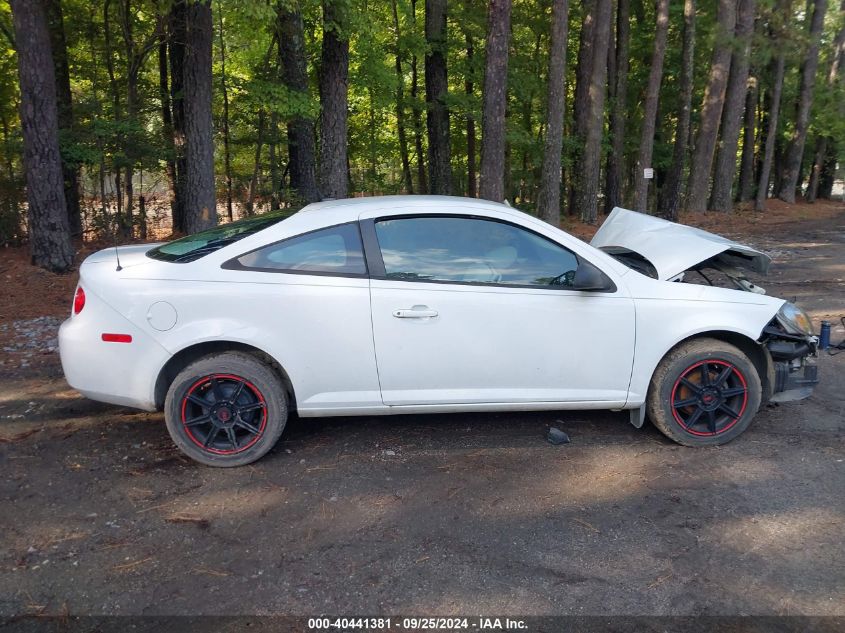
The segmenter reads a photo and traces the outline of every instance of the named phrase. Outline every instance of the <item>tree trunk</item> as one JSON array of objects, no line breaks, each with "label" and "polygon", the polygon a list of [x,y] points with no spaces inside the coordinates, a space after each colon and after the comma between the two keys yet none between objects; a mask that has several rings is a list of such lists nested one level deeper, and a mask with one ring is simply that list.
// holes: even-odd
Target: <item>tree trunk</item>
[{"label": "tree trunk", "polygon": [[20,116],[23,139],[23,154],[27,185],[29,242],[33,264],[54,272],[66,272],[71,268],[73,258],[64,193],[64,183],[58,137],[58,114],[55,76],[47,20],[42,3],[29,0],[11,0],[17,52],[20,89]]},{"label": "tree trunk", "polygon": [[569,12],[568,0],[554,0],[552,10],[552,20],[547,95],[547,109],[545,127],[545,138],[537,206],[539,215],[544,221],[559,227],[561,211],[561,160],[565,106],[566,60]]},{"label": "tree trunk", "polygon": [[[347,149],[347,130],[349,50],[347,8],[342,0],[323,0],[323,35],[321,55],[320,84],[321,115],[320,122],[321,143],[320,148],[320,185],[324,197],[345,198],[348,194]],[[302,62],[304,68],[304,56]]]},{"label": "tree trunk", "polygon": [[415,149],[417,169],[417,189],[420,194],[425,194],[428,190],[426,170],[426,161],[423,143],[423,134],[422,113],[419,104],[418,67],[418,61],[415,54],[412,58],[412,84],[411,91]]},{"label": "tree trunk", "polygon": [[[93,101],[96,105],[94,109],[95,116],[103,117],[103,104],[100,94],[98,81],[102,51],[97,44],[101,29],[95,22],[95,15],[100,8],[91,4],[89,8],[89,23],[86,29],[86,41],[89,46],[89,60],[94,71],[91,82],[90,90]],[[99,209],[101,225],[105,225],[108,220],[107,205],[105,191],[106,173],[104,139],[98,135],[95,140],[95,145],[97,152],[97,165],[96,174],[99,197]],[[91,217],[92,221],[96,220],[97,212],[95,205],[96,195],[92,195],[91,210]]]},{"label": "tree trunk", "polygon": [[[529,191],[528,173],[529,157],[530,149],[527,144],[522,146],[522,167],[519,177],[519,190],[515,195],[509,187],[503,187],[502,200],[517,200],[524,205],[528,201]],[[532,114],[534,107],[534,88],[532,87],[522,99],[520,106],[522,113],[522,128],[525,138],[531,138],[534,133],[532,125]],[[531,60],[534,70],[533,74],[538,77],[542,75],[542,65],[540,61],[540,53],[542,49],[543,37],[542,33],[536,33],[534,37],[534,53]],[[513,177],[510,166],[510,160],[505,160],[503,155],[503,183],[513,182]],[[505,139],[505,145],[507,145],[507,139]],[[503,153],[507,156],[507,150]]]},{"label": "tree trunk", "polygon": [[[476,152],[476,139],[475,118],[469,109],[466,118],[467,158],[467,196],[472,197],[477,197]],[[468,69],[465,81],[465,92],[467,96],[471,98],[474,92],[474,84],[472,76],[472,65],[475,53],[473,41],[471,36],[468,31],[466,34],[466,46]]]},{"label": "tree trunk", "polygon": [[[426,162],[423,145],[423,135],[422,112],[420,106],[418,69],[418,60],[417,55],[413,53],[411,61],[411,83],[410,94],[412,105],[412,112],[417,172],[417,189],[420,194],[427,194]],[[412,31],[416,32],[416,0],[411,0]]]},{"label": "tree trunk", "polygon": [[[288,166],[291,186],[303,201],[309,203],[317,201],[321,198],[317,182],[316,149],[314,134],[314,121],[302,116],[294,116],[287,124],[288,148]],[[278,3],[277,8],[277,25],[281,78],[288,89],[295,93],[299,93],[305,98],[308,92],[309,84],[306,66],[305,47],[302,16],[300,12],[288,10],[286,3]],[[345,198],[346,176],[345,163],[338,174],[337,191],[343,190],[340,196]],[[322,118],[326,116],[325,110],[326,104],[321,93]],[[325,33],[323,44],[324,65],[325,55],[326,37],[334,37]],[[334,89],[345,93],[346,85],[343,77],[343,85]],[[324,67],[321,73],[321,90],[326,70]],[[324,146],[326,142],[326,128],[322,129]],[[275,137],[271,131],[271,143],[275,142]],[[331,194],[330,190],[325,192],[327,196]],[[343,114],[345,122],[345,103]],[[323,170],[328,167],[324,163]]]},{"label": "tree trunk", "polygon": [[270,174],[270,187],[271,191],[270,210],[275,212],[281,208],[281,191],[282,187],[279,175],[279,160],[277,154],[277,148],[279,144],[279,115],[277,111],[272,111],[270,117],[270,130],[268,142],[268,158]]},{"label": "tree trunk", "polygon": [[[806,196],[807,202],[814,202],[818,195],[821,176],[828,159],[828,147],[831,143],[831,138],[821,135],[817,138],[811,174]],[[831,88],[835,87],[845,69],[845,25],[843,25],[838,32],[834,40],[831,65],[828,75],[827,83]],[[840,118],[845,120],[845,100],[840,100],[838,111]],[[845,0],[841,1],[840,13],[845,13]]]},{"label": "tree trunk", "polygon": [[672,162],[660,192],[658,203],[658,213],[661,217],[673,221],[677,220],[680,201],[684,168],[690,134],[691,104],[693,88],[695,33],[695,0],[685,0],[680,88],[680,105],[675,133]]},{"label": "tree trunk", "polygon": [[[116,78],[113,57],[113,49],[111,41],[110,12],[111,0],[105,0],[103,7],[103,26],[105,49],[106,66],[108,75],[113,107],[112,117],[115,122],[121,121],[121,115],[120,92]],[[116,224],[118,229],[123,224],[122,210],[122,191],[120,169],[115,167],[114,176],[114,186],[116,206]]]},{"label": "tree trunk", "polygon": [[606,50],[609,41],[610,21],[612,10],[612,0],[596,0],[596,24],[594,29],[592,72],[589,90],[590,104],[584,146],[583,159],[578,167],[581,171],[577,198],[582,220],[592,224],[596,223],[598,212],[598,190],[601,160],[601,144],[604,124],[604,105],[606,89],[607,66],[606,61]]},{"label": "tree trunk", "polygon": [[320,73],[320,186],[324,196],[332,198],[344,198],[348,195],[347,142],[347,84],[349,72],[349,37],[346,31],[348,27],[345,11],[348,10],[340,0],[323,0],[323,37]]},{"label": "tree trunk", "polygon": [[396,111],[398,140],[403,177],[406,193],[413,194],[413,182],[411,174],[409,153],[406,128],[406,118],[404,88],[404,76],[402,65],[401,35],[397,4],[397,0],[391,0],[392,13],[396,40],[395,62],[396,80]]},{"label": "tree trunk", "polygon": [[[58,113],[58,123],[60,131],[70,132],[73,127],[73,111],[69,69],[61,0],[46,0],[46,11],[50,35],[52,56],[57,84],[56,89]],[[82,221],[79,194],[79,167],[63,159],[62,163],[64,190],[71,236],[77,238],[82,237]]]},{"label": "tree trunk", "polygon": [[[777,133],[785,69],[785,43],[780,33],[773,35],[772,48],[778,52],[774,62],[774,73],[771,91],[763,159],[760,169],[755,201],[755,211],[764,211],[769,188],[770,180],[777,141]],[[790,9],[790,0],[779,0],[777,9],[777,13],[782,13],[785,19]]]},{"label": "tree trunk", "polygon": [[[263,145],[265,137],[266,115],[264,108],[260,108],[258,112],[257,121],[256,139],[254,152],[253,165],[253,170],[248,189],[246,207],[246,214],[249,216],[253,215],[255,207],[255,198],[261,175],[261,160]],[[260,76],[267,76],[270,68],[270,62],[273,57],[273,53],[277,50],[278,34],[274,33],[260,68]]]},{"label": "tree trunk", "polygon": [[727,86],[721,126],[721,141],[716,158],[709,209],[725,212],[731,212],[733,208],[732,186],[736,175],[737,150],[742,120],[743,109],[748,91],[749,51],[754,27],[755,11],[755,0],[739,0],[739,4],[735,34],[735,46],[731,59],[729,80]]},{"label": "tree trunk", "polygon": [[755,155],[755,145],[757,130],[758,77],[750,77],[748,84],[748,89],[746,97],[743,130],[743,143],[738,184],[737,202],[746,202],[752,199],[753,195]]},{"label": "tree trunk", "polygon": [[[146,199],[142,193],[138,199],[140,235],[140,239],[143,241],[147,241],[147,222]],[[141,176],[143,176],[142,172]]]},{"label": "tree trunk", "polygon": [[264,137],[265,117],[265,111],[261,108],[258,113],[256,140],[253,164],[253,170],[249,185],[246,206],[246,215],[251,216],[254,212],[254,201],[260,172],[261,158],[261,154]]},{"label": "tree trunk", "polygon": [[438,195],[450,195],[452,190],[451,158],[449,112],[445,100],[448,90],[446,58],[447,46],[447,0],[425,0],[425,36],[429,47],[425,59],[425,80],[427,111],[428,153],[430,188],[430,193]]},{"label": "tree trunk", "polygon": [[818,189],[818,198],[825,199],[831,199],[836,174],[838,153],[836,143],[828,141],[828,151],[826,159],[821,172],[819,188]]},{"label": "tree trunk", "polygon": [[773,194],[779,191],[780,187],[784,154],[784,143],[782,137],[779,135],[775,140],[775,147],[773,168]]},{"label": "tree trunk", "polygon": [[482,96],[482,142],[480,184],[479,193],[481,198],[502,202],[504,198],[505,115],[507,96],[507,74],[511,0],[490,0],[488,7],[488,19],[485,72]]},{"label": "tree trunk", "polygon": [[[529,157],[530,150],[527,144],[522,146],[521,167],[519,174],[519,185],[517,194],[512,193],[512,171],[510,167],[510,161],[505,161],[503,156],[503,172],[506,171],[509,176],[506,180],[503,173],[503,184],[508,183],[508,187],[503,187],[503,199],[514,200],[518,199],[520,203],[524,204],[528,201],[529,191],[528,175]],[[522,127],[524,138],[531,138],[533,134],[532,121],[532,116],[534,100],[534,90],[532,86],[521,100]],[[542,75],[541,56],[542,33],[535,33],[535,43],[532,58],[533,75],[538,77]],[[507,142],[505,137],[505,146]],[[506,150],[503,154],[507,154]]]},{"label": "tree trunk", "polygon": [[635,196],[634,209],[640,211],[646,211],[648,204],[648,189],[650,180],[645,178],[643,170],[652,167],[653,149],[660,90],[662,81],[669,19],[669,0],[657,0],[656,7],[656,26],[654,46],[645,98],[642,130],[635,177]]},{"label": "tree trunk", "polygon": [[186,9],[185,0],[174,0],[169,13],[169,44],[170,90],[172,110],[173,141],[175,152],[175,177],[173,191],[173,230],[178,233],[187,233],[185,202],[185,194],[187,170],[185,153],[186,149],[184,94],[184,66],[186,35]]},{"label": "tree trunk", "polygon": [[[144,61],[158,39],[155,31],[148,41],[137,47],[133,31],[133,16],[131,10],[131,0],[124,0],[120,9],[119,14],[125,49],[127,86],[127,116],[129,121],[136,122],[140,119],[139,104],[139,79]],[[130,239],[134,231],[134,169],[139,159],[138,151],[134,139],[130,139],[126,146],[125,152],[127,159],[125,168],[126,210],[122,225],[123,238]]]},{"label": "tree trunk", "polygon": [[827,0],[812,0],[813,11],[809,29],[810,44],[802,65],[798,102],[796,110],[795,126],[785,153],[778,198],[788,203],[794,203],[808,129],[818,63],[821,36],[827,4]]},{"label": "tree trunk", "polygon": [[101,153],[98,165],[98,180],[100,196],[100,204],[102,217],[105,222],[107,215],[106,188],[106,172],[104,154]]},{"label": "tree trunk", "polygon": [[159,95],[162,120],[162,135],[166,153],[165,170],[170,191],[170,198],[171,218],[175,218],[177,213],[175,196],[177,176],[176,172],[175,151],[171,105],[169,87],[168,54],[167,50],[168,36],[166,20],[163,15],[157,13],[156,17],[158,37],[158,60],[159,82]]},{"label": "tree trunk", "polygon": [[[571,133],[574,149],[571,154],[570,159],[572,165],[580,165],[583,153],[583,146],[585,138],[589,113],[590,101],[589,87],[591,82],[593,58],[596,0],[584,0],[582,4],[583,16],[579,36],[578,56],[575,72],[576,80],[573,101],[573,125]],[[577,189],[579,178],[575,177],[570,181],[568,206],[570,214],[574,214],[577,206]],[[576,168],[576,173],[581,172]]]},{"label": "tree trunk", "polygon": [[216,198],[214,172],[214,154],[212,108],[212,52],[213,30],[210,0],[199,0],[188,5],[186,14],[187,32],[184,61],[184,107],[186,146],[185,210],[187,232],[192,233],[217,225]]},{"label": "tree trunk", "polygon": [[574,135],[579,138],[585,135],[589,115],[590,101],[590,95],[589,90],[592,74],[595,22],[596,0],[584,0],[583,5],[583,15],[579,38],[578,58],[575,72],[576,80],[573,106],[574,128]]},{"label": "tree trunk", "polygon": [[701,113],[700,122],[691,164],[686,205],[689,211],[704,211],[707,205],[713,159],[724,104],[726,88],[730,69],[732,53],[731,42],[736,23],[737,0],[718,0],[717,26],[716,41],[712,55],[710,74],[704,97]]},{"label": "tree trunk", "polygon": [[[123,0],[119,5],[118,13],[124,40],[125,48],[127,88],[126,106],[127,119],[132,122],[137,121],[138,103],[138,74],[133,72],[132,66],[134,50],[134,44],[132,40],[132,27],[130,9],[131,0]],[[124,183],[126,194],[125,214],[121,218],[121,232],[123,239],[127,240],[132,238],[134,202],[133,179],[133,163],[135,158],[136,150],[134,143],[130,140],[126,144],[125,149],[126,161]]]},{"label": "tree trunk", "polygon": [[[13,196],[5,195],[3,201],[3,206],[7,215],[4,225],[0,230],[0,243],[18,245],[25,239],[22,225],[23,219],[19,211],[17,202]],[[15,182],[15,170],[13,160],[13,154],[10,150],[10,134],[9,121],[4,111],[0,113],[0,122],[2,126],[3,160],[5,171],[5,178],[7,186]]]},{"label": "tree trunk", "polygon": [[221,80],[220,84],[223,100],[223,121],[224,167],[226,183],[226,201],[227,215],[230,222],[233,220],[232,172],[231,165],[229,119],[229,104],[226,69],[226,52],[224,36],[224,28],[222,12],[222,3],[218,0],[217,4],[218,10],[219,36],[221,68]]},{"label": "tree trunk", "polygon": [[368,85],[367,89],[369,110],[368,113],[369,157],[369,164],[368,175],[370,183],[370,191],[373,196],[377,195],[377,189],[378,171],[377,166],[378,158],[377,154],[376,135],[375,105],[372,87]]},{"label": "tree trunk", "polygon": [[622,204],[623,194],[622,190],[624,159],[624,146],[627,112],[627,87],[629,67],[630,21],[630,0],[618,0],[616,26],[616,42],[613,60],[614,76],[612,86],[613,101],[611,105],[610,124],[611,147],[607,157],[605,199],[605,212],[609,213],[613,208]]},{"label": "tree trunk", "polygon": [[819,135],[816,140],[813,156],[814,156],[809,181],[805,198],[808,203],[814,203],[817,198],[821,172],[827,156],[827,145],[828,141],[827,136]]},{"label": "tree trunk", "polygon": [[[514,199],[513,190],[513,181],[512,172],[509,168],[505,173],[505,193],[506,199]],[[512,148],[511,143],[506,143],[505,152],[505,165],[511,165]]]}]

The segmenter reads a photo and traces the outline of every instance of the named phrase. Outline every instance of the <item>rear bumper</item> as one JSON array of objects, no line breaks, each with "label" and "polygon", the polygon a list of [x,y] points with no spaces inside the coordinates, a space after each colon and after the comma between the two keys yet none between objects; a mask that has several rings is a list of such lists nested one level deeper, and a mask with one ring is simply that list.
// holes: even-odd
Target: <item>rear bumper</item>
[{"label": "rear bumper", "polygon": [[[152,411],[156,409],[154,393],[155,382],[159,372],[171,355],[146,333],[115,312],[101,305],[95,318],[93,306],[87,306],[83,312],[66,320],[59,329],[59,348],[62,367],[67,381],[71,387],[90,399],[118,405]],[[101,340],[104,332],[117,332],[132,335],[131,343],[108,342]]]}]

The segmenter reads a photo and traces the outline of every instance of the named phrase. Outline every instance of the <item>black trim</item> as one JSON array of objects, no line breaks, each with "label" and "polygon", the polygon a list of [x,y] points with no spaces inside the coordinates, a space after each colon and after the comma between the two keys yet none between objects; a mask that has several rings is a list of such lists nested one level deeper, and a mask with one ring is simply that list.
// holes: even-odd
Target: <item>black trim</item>
[{"label": "black trim", "polygon": [[811,355],[813,352],[809,343],[805,341],[794,342],[780,339],[773,339],[766,342],[766,346],[771,354],[773,359],[780,361],[790,361],[797,358]]},{"label": "black trim", "polygon": [[387,278],[380,247],[378,243],[375,227],[375,220],[371,219],[359,220],[359,223],[366,262],[371,278],[378,279]]},{"label": "black trim", "polygon": [[579,255],[560,243],[527,227],[509,221],[482,215],[457,213],[416,213],[414,214],[386,215],[360,221],[365,255],[371,279],[409,283],[421,283],[469,286],[485,288],[504,288],[546,290],[558,292],[593,293],[612,294],[617,292],[618,288],[611,278],[600,268],[594,265],[610,283],[608,290],[593,291],[579,290],[567,286],[512,284],[505,283],[417,279],[400,279],[387,276],[375,227],[378,221],[425,218],[452,218],[473,219],[504,224],[530,233],[571,253],[579,265],[585,260]]},{"label": "black trim", "polygon": [[813,335],[803,334],[794,334],[786,331],[777,321],[777,316],[763,330],[763,334],[773,338],[777,338],[800,342],[809,342],[809,337]]},{"label": "black trim", "polygon": [[570,287],[565,286],[539,285],[526,285],[499,283],[492,282],[488,283],[478,282],[456,281],[440,280],[418,279],[402,279],[384,276],[371,276],[370,278],[376,280],[407,283],[423,283],[432,284],[470,286],[482,288],[502,288],[525,289],[544,291],[563,292],[569,292],[581,294],[611,294],[617,291],[616,285],[611,281],[612,289],[602,290],[580,290]]},{"label": "black trim", "polygon": [[[318,228],[269,243],[240,254],[221,264],[221,269],[232,270],[286,274],[364,279],[370,277],[366,251],[360,225],[356,220]],[[240,263],[239,259],[255,252],[315,233],[322,231],[349,225],[356,225],[361,243],[363,260],[365,269],[365,273],[354,273],[327,271],[308,271],[276,268],[254,267],[246,266]]]},{"label": "black trim", "polygon": [[351,273],[342,273],[323,271],[301,271],[295,270],[246,267],[230,267],[225,269],[230,270],[234,270],[254,272],[272,273],[290,275],[318,276],[323,277],[349,278],[356,279],[367,279],[371,277],[367,274]]}]

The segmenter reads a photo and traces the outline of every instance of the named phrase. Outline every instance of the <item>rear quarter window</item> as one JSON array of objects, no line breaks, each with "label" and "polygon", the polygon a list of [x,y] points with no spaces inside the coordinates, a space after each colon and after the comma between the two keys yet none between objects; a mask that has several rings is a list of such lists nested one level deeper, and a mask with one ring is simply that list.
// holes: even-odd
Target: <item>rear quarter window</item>
[{"label": "rear quarter window", "polygon": [[278,223],[293,215],[295,211],[286,211],[247,218],[219,226],[166,243],[147,252],[148,257],[159,260],[177,263],[185,263],[193,261]]},{"label": "rear quarter window", "polygon": [[366,276],[367,271],[360,234],[357,223],[349,223],[315,231],[297,236],[251,251],[226,262],[223,267],[229,269],[269,272],[348,276]]}]

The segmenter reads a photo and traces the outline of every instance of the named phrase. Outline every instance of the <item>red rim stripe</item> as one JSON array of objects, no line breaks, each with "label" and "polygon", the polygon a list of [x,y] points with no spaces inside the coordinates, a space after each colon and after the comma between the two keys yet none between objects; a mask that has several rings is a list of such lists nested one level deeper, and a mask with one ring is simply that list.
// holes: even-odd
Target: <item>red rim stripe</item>
[{"label": "red rim stripe", "polygon": [[[212,374],[204,377],[195,382],[188,390],[182,401],[181,412],[181,419],[184,431],[191,441],[204,451],[222,455],[230,455],[240,453],[251,447],[263,437],[267,422],[267,410],[266,401],[257,387],[250,382],[238,376],[230,374]],[[204,445],[191,431],[187,424],[186,411],[190,396],[197,388],[209,383],[212,378],[217,379],[229,379],[244,383],[253,393],[263,405],[262,410],[262,418],[258,433],[250,442],[236,450],[223,450]]]},{"label": "red rim stripe", "polygon": [[[739,422],[743,415],[748,403],[748,389],[746,379],[740,370],[733,364],[725,361],[714,359],[707,359],[694,364],[686,369],[676,381],[673,387],[670,397],[670,406],[672,406],[672,412],[674,418],[686,432],[698,436],[702,436],[711,437],[725,433]],[[741,407],[736,418],[731,423],[715,432],[703,432],[694,430],[688,427],[684,420],[680,417],[677,410],[674,406],[676,392],[682,383],[682,379],[689,375],[695,370],[706,364],[715,364],[730,367],[732,371],[738,378],[745,390]]]}]

